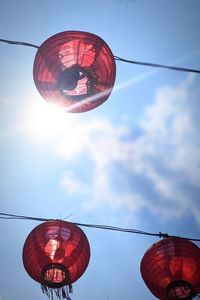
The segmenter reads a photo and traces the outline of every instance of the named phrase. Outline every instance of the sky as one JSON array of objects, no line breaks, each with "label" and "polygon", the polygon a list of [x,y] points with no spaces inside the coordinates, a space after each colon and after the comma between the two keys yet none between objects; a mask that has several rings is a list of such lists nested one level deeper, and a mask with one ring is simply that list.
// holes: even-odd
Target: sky
[{"label": "sky", "polygon": [[[36,48],[11,45],[0,43],[0,176],[0,212],[47,218],[64,219],[74,222],[111,225],[127,228],[133,228],[155,233],[161,232],[179,236],[200,238],[200,153],[199,120],[200,78],[198,74],[159,69],[120,62],[116,62],[117,69],[115,86],[108,100],[96,109],[81,114],[65,113],[49,106],[40,95],[34,84],[32,73]],[[200,20],[199,16],[200,6],[199,0],[135,0],[69,1],[63,0],[53,1],[1,0],[0,21],[0,38],[27,42],[40,45],[49,37],[62,31],[75,30],[91,32],[104,39],[115,55],[126,59],[200,69],[200,43],[199,36]],[[72,300],[118,300],[124,297],[128,300],[136,299],[151,300],[155,299],[145,285],[140,274],[140,262],[145,252],[158,238],[87,228],[82,228],[87,236],[91,247],[91,257],[89,265],[83,276],[74,284]],[[27,235],[39,223],[34,221],[0,220],[1,228],[1,245],[0,264],[1,268],[0,295],[1,300],[21,299],[38,300],[46,299],[42,293],[39,284],[33,281],[24,270],[22,260],[22,248]]]}]

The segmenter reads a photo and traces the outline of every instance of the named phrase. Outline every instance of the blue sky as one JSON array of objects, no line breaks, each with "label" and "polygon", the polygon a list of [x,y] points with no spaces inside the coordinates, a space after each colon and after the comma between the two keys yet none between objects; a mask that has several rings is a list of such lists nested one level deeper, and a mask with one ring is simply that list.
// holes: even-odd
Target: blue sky
[{"label": "blue sky", "polygon": [[[70,215],[69,221],[97,224],[103,224],[133,228],[151,232],[164,232],[182,236],[199,237],[200,229],[200,206],[199,202],[200,182],[200,158],[199,117],[200,79],[199,75],[156,69],[117,62],[117,73],[115,87],[110,97],[104,104],[89,112],[81,114],[67,114],[51,109],[41,97],[35,87],[32,76],[32,69],[36,49],[32,48],[1,44],[0,101],[0,163],[1,167],[0,194],[1,198],[0,211],[49,218],[64,218]],[[9,0],[1,3],[0,20],[1,38],[28,42],[38,45],[52,35],[65,30],[78,30],[91,32],[98,35],[105,40],[115,55],[128,59],[200,69],[199,13],[200,9],[199,0],[132,0],[72,1],[15,1]],[[88,300],[138,299],[149,300],[154,299],[142,281],[139,270],[141,258],[149,246],[158,240],[155,238],[83,228],[91,244],[91,260],[88,268],[82,278],[74,284],[73,300],[79,300],[87,297]],[[38,284],[28,277],[23,268],[21,256],[22,248],[27,235],[39,223],[28,221],[2,221],[2,227],[0,300],[21,299],[45,299]]]}]

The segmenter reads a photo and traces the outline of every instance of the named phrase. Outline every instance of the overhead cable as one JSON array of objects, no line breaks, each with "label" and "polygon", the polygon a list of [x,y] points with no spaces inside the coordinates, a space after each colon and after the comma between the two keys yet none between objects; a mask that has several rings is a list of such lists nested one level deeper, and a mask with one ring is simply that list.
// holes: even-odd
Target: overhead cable
[{"label": "overhead cable", "polygon": [[27,46],[37,48],[39,48],[39,46],[29,43],[25,42],[13,41],[5,39],[0,39],[0,42],[2,42],[15,45]]},{"label": "overhead cable", "polygon": [[[138,234],[143,235],[159,237],[159,238],[176,237],[183,238],[192,241],[200,242],[200,239],[188,237],[178,236],[174,235],[170,235],[166,233],[162,233],[160,232],[156,233],[152,233],[139,230],[135,229],[125,228],[118,227],[106,225],[102,225],[90,224],[75,222],[69,222],[71,223],[81,227],[85,227],[97,229],[101,229],[105,230],[116,231],[126,233]],[[47,218],[37,217],[28,216],[12,214],[0,212],[0,219],[15,220],[27,220],[44,222],[48,221],[57,220],[52,218],[51,219]]]},{"label": "overhead cable", "polygon": [[[114,59],[117,61],[119,61],[127,63],[141,65],[151,67],[161,68],[168,69],[176,71],[189,72],[196,73],[200,74],[200,70],[188,68],[182,67],[172,66],[160,64],[154,63],[144,62],[132,60],[125,59],[114,55]],[[0,39],[0,42],[9,43],[7,44],[26,46],[33,47],[38,49],[41,47],[34,44],[25,42],[15,41],[4,39]]]},{"label": "overhead cable", "polygon": [[145,62],[135,61],[124,59],[120,57],[116,56],[114,56],[115,60],[116,60],[127,63],[136,64],[146,66],[154,67],[158,68],[162,68],[178,71],[187,72],[200,73],[200,70],[193,69],[181,67],[172,66],[159,64],[153,63],[149,63]]}]

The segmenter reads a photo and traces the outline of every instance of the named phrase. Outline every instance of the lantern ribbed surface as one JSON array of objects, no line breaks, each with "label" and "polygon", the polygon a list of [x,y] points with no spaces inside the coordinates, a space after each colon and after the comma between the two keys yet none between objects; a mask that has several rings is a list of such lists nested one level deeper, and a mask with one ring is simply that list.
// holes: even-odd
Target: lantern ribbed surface
[{"label": "lantern ribbed surface", "polygon": [[170,237],[162,240],[154,244],[147,250],[142,259],[140,268],[141,270],[141,274],[145,283],[151,292],[158,298],[162,300],[175,300],[182,299],[186,300],[193,299],[200,291],[200,251],[198,246],[186,239]]},{"label": "lantern ribbed surface", "polygon": [[69,222],[58,220],[48,221],[41,224],[36,227],[31,231],[26,240],[23,249],[23,260],[24,266],[28,274],[35,280],[43,284],[44,283],[53,288],[61,287],[68,282],[70,284],[77,280],[84,272],[88,265],[90,257],[90,247],[86,236],[82,230],[77,226]]},{"label": "lantern ribbed surface", "polygon": [[109,96],[112,90],[115,81],[116,71],[116,64],[112,53],[109,47],[103,39],[92,33],[77,31],[66,31],[57,34],[47,39],[39,48],[36,54],[34,62],[33,73],[34,81],[37,88],[42,97],[48,102],[62,107],[68,112],[84,112],[92,109],[103,103]]}]

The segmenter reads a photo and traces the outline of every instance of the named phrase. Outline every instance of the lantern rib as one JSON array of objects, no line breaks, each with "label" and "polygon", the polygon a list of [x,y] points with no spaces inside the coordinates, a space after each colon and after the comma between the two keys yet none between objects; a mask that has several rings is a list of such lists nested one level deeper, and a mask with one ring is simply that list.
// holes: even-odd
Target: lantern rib
[{"label": "lantern rib", "polygon": [[[173,66],[166,65],[154,63],[144,62],[132,60],[125,59],[118,56],[114,55],[114,59],[117,61],[119,61],[127,63],[140,65],[152,67],[168,69],[176,71],[189,72],[196,73],[200,74],[200,70],[189,68]],[[4,39],[0,39],[0,42],[6,43],[8,44],[26,46],[33,47],[38,49],[41,47],[39,46],[31,43],[16,41]]]},{"label": "lantern rib", "polygon": [[[117,227],[108,225],[90,224],[75,222],[70,222],[70,223],[78,226],[92,228],[96,229],[100,229],[114,231],[128,233],[144,235],[149,236],[153,236],[161,238],[173,237],[174,238],[181,238],[186,239],[192,241],[200,242],[200,239],[188,237],[172,235],[170,235],[166,233],[158,232],[159,233],[154,233],[146,232],[141,230],[126,228]],[[58,220],[59,219],[49,218],[45,218],[28,216],[12,214],[0,212],[0,219],[15,220],[22,220],[39,221],[41,222]]]}]

